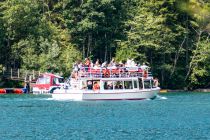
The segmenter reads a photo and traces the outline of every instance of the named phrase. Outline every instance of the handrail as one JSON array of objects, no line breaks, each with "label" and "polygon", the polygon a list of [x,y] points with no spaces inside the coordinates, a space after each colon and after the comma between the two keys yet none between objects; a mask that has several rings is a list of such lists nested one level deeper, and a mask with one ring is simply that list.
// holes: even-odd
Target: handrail
[{"label": "handrail", "polygon": [[112,78],[116,77],[120,78],[127,77],[142,77],[146,78],[148,77],[152,77],[152,73],[148,71],[148,69],[143,70],[142,68],[138,67],[100,67],[96,68],[92,67],[79,67],[81,68],[77,71],[73,71],[73,74],[76,74],[78,78]]},{"label": "handrail", "polygon": [[16,69],[10,68],[8,69],[3,69],[2,74],[3,77],[10,79],[18,80],[27,81],[27,79],[30,80],[30,76],[32,77],[31,80],[33,80],[37,78],[40,74],[40,71],[33,71],[35,70],[31,71],[22,69]]}]

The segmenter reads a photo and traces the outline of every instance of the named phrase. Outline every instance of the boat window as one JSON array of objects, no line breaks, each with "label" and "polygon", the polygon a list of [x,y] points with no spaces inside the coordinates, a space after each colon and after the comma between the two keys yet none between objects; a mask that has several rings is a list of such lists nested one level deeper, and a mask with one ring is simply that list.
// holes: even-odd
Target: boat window
[{"label": "boat window", "polygon": [[64,83],[64,78],[58,78],[59,83]]},{"label": "boat window", "polygon": [[139,89],[143,89],[142,79],[139,79]]},{"label": "boat window", "polygon": [[155,80],[151,80],[152,89],[153,88],[155,88],[154,81]]},{"label": "boat window", "polygon": [[112,90],[113,88],[113,82],[111,81],[105,81],[104,84],[104,89],[107,90]]},{"label": "boat window", "polygon": [[92,90],[93,86],[93,81],[87,81],[87,88],[88,90]]},{"label": "boat window", "polygon": [[132,81],[134,82],[134,88],[137,88],[137,81],[136,80]]},{"label": "boat window", "polygon": [[123,81],[116,81],[115,85],[114,83],[114,88],[117,89],[123,89]]},{"label": "boat window", "polygon": [[53,78],[53,85],[59,84],[59,82],[58,78]]},{"label": "boat window", "polygon": [[81,89],[87,89],[87,81],[82,81],[82,85]]},{"label": "boat window", "polygon": [[146,89],[150,89],[151,87],[150,81],[144,81],[144,88]]},{"label": "boat window", "polygon": [[39,84],[50,84],[50,77],[39,77],[36,83]]},{"label": "boat window", "polygon": [[124,88],[127,89],[132,89],[133,88],[132,83],[132,81],[124,81]]}]

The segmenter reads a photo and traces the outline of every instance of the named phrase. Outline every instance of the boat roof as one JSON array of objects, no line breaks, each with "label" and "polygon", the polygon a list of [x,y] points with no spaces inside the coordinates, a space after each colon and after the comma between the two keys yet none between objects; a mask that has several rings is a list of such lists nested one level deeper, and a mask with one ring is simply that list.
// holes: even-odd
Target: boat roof
[{"label": "boat roof", "polygon": [[48,76],[53,77],[62,78],[64,78],[60,76],[52,73],[44,73],[40,75],[43,76]]}]

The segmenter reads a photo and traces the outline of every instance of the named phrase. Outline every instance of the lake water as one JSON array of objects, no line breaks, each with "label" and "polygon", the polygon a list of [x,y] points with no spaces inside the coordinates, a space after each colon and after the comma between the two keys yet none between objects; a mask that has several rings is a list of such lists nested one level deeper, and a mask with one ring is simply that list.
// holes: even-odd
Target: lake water
[{"label": "lake water", "polygon": [[0,95],[0,139],[5,140],[63,140],[90,140],[95,139],[114,140],[121,139],[125,140],[132,139],[155,140],[159,139],[168,140],[194,140],[205,140],[210,139],[210,93],[173,93],[168,94],[163,94],[154,100],[132,101],[59,101],[51,100],[48,96],[26,95]]}]

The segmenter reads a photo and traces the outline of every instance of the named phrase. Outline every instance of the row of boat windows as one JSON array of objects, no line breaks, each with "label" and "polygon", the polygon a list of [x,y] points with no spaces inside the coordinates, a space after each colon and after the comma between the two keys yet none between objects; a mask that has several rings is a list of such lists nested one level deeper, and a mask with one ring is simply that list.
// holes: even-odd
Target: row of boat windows
[{"label": "row of boat windows", "polygon": [[[146,89],[149,89],[153,87],[153,80],[149,80],[143,82],[143,84],[141,79],[137,80],[127,81],[103,81],[103,85],[100,85],[100,81],[98,80],[99,81],[90,80],[86,82],[88,83],[83,83],[83,87],[88,87],[86,88],[90,90],[94,89],[94,85],[97,84],[98,86],[98,88],[106,90],[121,89],[135,89],[140,88],[138,89],[143,89],[143,86],[145,90]],[[50,84],[50,77],[41,77],[37,80],[37,84]],[[63,80],[62,78],[58,78],[54,77],[52,81],[54,83],[52,83],[53,85],[58,84],[63,82]],[[144,86],[143,85],[144,82]]]},{"label": "row of boat windows", "polygon": [[[50,81],[50,77],[42,77],[38,78],[38,79],[36,83],[39,84],[50,84],[51,82]],[[53,78],[52,84],[55,85],[55,84],[59,84],[64,82],[64,79],[63,78],[59,78],[55,77],[56,78]]]},{"label": "row of boat windows", "polygon": [[[101,83],[100,85],[100,81],[87,81],[87,89],[92,90],[92,89],[94,90],[95,85],[99,86],[100,90],[101,89],[107,90],[111,90],[115,89],[113,90],[126,89],[143,89],[143,86],[145,90],[146,89],[149,89],[153,87],[153,82],[152,80],[144,81],[143,84],[141,80],[139,80],[139,82],[136,80],[132,80],[134,81],[103,81],[102,85]],[[101,84],[102,87],[100,87]],[[144,83],[144,86],[143,85]]]}]

